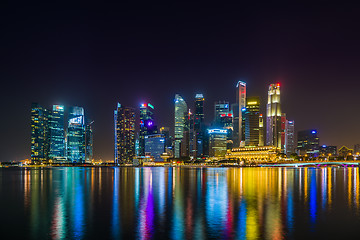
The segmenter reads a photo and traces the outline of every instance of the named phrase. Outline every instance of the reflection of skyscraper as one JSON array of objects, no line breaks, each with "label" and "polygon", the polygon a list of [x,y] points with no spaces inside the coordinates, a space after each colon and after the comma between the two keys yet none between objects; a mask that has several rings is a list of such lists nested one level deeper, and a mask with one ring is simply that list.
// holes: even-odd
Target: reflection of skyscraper
[{"label": "reflection of skyscraper", "polygon": [[87,124],[86,123],[85,130],[85,162],[90,164],[93,159],[93,129],[92,127],[93,121],[92,121]]},{"label": "reflection of skyscraper", "polygon": [[131,163],[135,155],[135,111],[133,108],[125,107],[118,103],[117,108],[114,112],[115,134],[115,158],[114,160],[116,164]]},{"label": "reflection of skyscraper", "polygon": [[49,122],[50,144],[50,151],[49,156],[51,160],[56,161],[64,161],[65,159],[65,142],[64,121],[64,106],[60,105],[53,105],[53,108],[51,113],[49,117]]},{"label": "reflection of skyscraper", "polygon": [[68,161],[72,162],[81,163],[85,162],[85,136],[84,113],[84,109],[81,107],[71,107],[69,111],[69,116],[67,136],[67,153]]},{"label": "reflection of skyscraper", "polygon": [[242,125],[243,127],[242,121],[243,117],[242,113],[242,109],[244,109],[246,104],[246,83],[241,81],[239,81],[236,86],[236,103],[232,105],[233,115],[234,113],[233,120],[233,145],[234,147],[238,147],[240,146],[240,142],[245,140],[245,136],[243,136],[243,132]]},{"label": "reflection of skyscraper", "polygon": [[259,146],[260,140],[260,130],[259,123],[260,123],[259,119],[260,113],[260,98],[258,97],[248,97],[246,100],[246,109],[243,113],[245,114],[245,145],[248,146]]},{"label": "reflection of skyscraper", "polygon": [[280,84],[270,84],[268,92],[267,114],[266,129],[266,145],[273,146],[280,148],[281,148],[281,134],[282,130],[281,125],[281,118],[282,112],[281,114],[280,95]]},{"label": "reflection of skyscraper", "polygon": [[174,156],[175,158],[179,158],[180,156],[181,142],[183,138],[184,129],[185,125],[185,120],[187,112],[187,105],[183,98],[178,94],[176,94],[175,97],[175,131]]},{"label": "reflection of skyscraper", "polygon": [[157,126],[155,125],[153,113],[154,107],[151,103],[145,103],[140,105],[140,121],[139,142],[139,156],[144,156],[145,154],[145,136],[157,133]]},{"label": "reflection of skyscraper", "polygon": [[33,102],[31,110],[31,159],[33,163],[40,163],[48,161],[49,147],[49,139],[48,116],[48,110]]},{"label": "reflection of skyscraper", "polygon": [[203,94],[196,94],[195,99],[195,103],[194,124],[194,156],[197,157],[201,156],[203,153],[203,143],[204,145],[203,138],[203,134],[204,108],[204,104],[205,98],[204,100]]}]

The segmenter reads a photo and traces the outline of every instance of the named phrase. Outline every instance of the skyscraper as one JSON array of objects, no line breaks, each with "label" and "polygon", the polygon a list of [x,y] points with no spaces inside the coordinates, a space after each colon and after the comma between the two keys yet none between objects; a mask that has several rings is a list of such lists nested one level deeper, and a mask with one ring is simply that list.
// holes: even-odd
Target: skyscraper
[{"label": "skyscraper", "polygon": [[259,116],[259,146],[264,146],[264,121],[263,116],[261,113]]},{"label": "skyscraper", "polygon": [[259,146],[260,140],[260,128],[259,124],[260,124],[259,118],[260,114],[260,98],[258,97],[248,97],[246,100],[246,110],[243,112],[245,116],[245,145],[254,147]]},{"label": "skyscraper", "polygon": [[289,156],[293,153],[295,153],[295,138],[294,121],[292,121],[286,120],[285,133],[285,153],[288,157]]},{"label": "skyscraper", "polygon": [[37,103],[33,103],[31,109],[31,161],[36,164],[40,163],[44,163],[48,161],[49,157],[49,136],[48,115],[48,111]]},{"label": "skyscraper", "polygon": [[115,111],[114,112],[114,121],[115,127],[114,131],[115,137],[115,156],[114,160],[115,164],[119,164],[132,163],[133,159],[135,155],[135,109],[129,107],[125,107],[118,103]]},{"label": "skyscraper", "polygon": [[204,117],[204,102],[205,100],[203,94],[196,94],[195,99],[195,103],[194,124],[194,157],[198,157],[202,155],[203,153],[203,143],[204,145],[203,138],[203,131],[204,131],[203,127]]},{"label": "skyscraper", "polygon": [[230,112],[230,107],[229,102],[223,101],[217,101],[219,102],[215,102],[214,107],[214,121],[215,125],[221,125],[221,121],[223,117],[225,117],[232,112]]},{"label": "skyscraper", "polygon": [[154,115],[153,110],[154,112],[154,106],[150,103],[142,103],[140,107],[140,121],[139,142],[139,156],[145,156],[145,136],[158,133],[157,132],[157,127],[154,120]]},{"label": "skyscraper", "polygon": [[174,151],[174,155],[175,159],[180,157],[181,146],[181,142],[183,138],[186,117],[188,108],[186,103],[182,97],[178,94],[176,94],[174,99],[175,105],[175,119],[174,117],[175,125],[175,134]]},{"label": "skyscraper", "polygon": [[145,136],[145,152],[149,154],[153,157],[155,161],[162,161],[161,156],[165,151],[165,136],[162,134],[152,134],[154,135],[149,135]]},{"label": "skyscraper", "polygon": [[86,124],[85,129],[85,162],[87,163],[91,163],[93,159],[93,132],[92,123],[93,125],[94,121],[88,121],[90,122]]},{"label": "skyscraper", "polygon": [[75,106],[69,109],[69,115],[67,135],[67,157],[69,162],[78,163],[84,163],[85,159],[85,135],[84,112],[84,108]]},{"label": "skyscraper", "polygon": [[49,155],[50,159],[54,162],[62,162],[66,161],[65,154],[65,141],[64,120],[64,106],[62,105],[53,105],[53,108],[49,117],[49,122],[50,144],[50,151]]},{"label": "skyscraper", "polygon": [[225,156],[227,149],[227,130],[225,129],[210,129],[208,130],[209,138],[209,156],[212,157],[225,157]]},{"label": "skyscraper", "polygon": [[238,81],[237,85],[236,86],[236,103],[232,105],[233,111],[233,146],[235,147],[239,147],[241,142],[245,140],[245,136],[243,136],[244,129],[242,129],[243,123],[242,124],[243,116],[243,111],[241,111],[245,108],[246,102],[246,83],[242,81]]},{"label": "skyscraper", "polygon": [[281,134],[282,130],[281,125],[281,118],[282,112],[281,114],[280,95],[280,84],[270,84],[269,86],[268,95],[267,110],[266,133],[266,145],[270,146],[274,146],[280,149],[281,149]]}]

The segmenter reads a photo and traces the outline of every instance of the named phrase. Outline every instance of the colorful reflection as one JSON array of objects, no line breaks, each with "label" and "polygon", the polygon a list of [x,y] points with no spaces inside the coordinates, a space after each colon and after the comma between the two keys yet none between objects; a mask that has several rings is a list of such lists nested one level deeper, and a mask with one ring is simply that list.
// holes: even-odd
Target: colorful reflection
[{"label": "colorful reflection", "polygon": [[[227,239],[266,239],[311,238],[321,235],[330,237],[339,229],[344,229],[341,234],[345,237],[351,237],[356,228],[348,227],[360,221],[359,206],[359,168],[169,168],[121,168],[104,167],[100,168],[33,168],[13,170],[1,170],[0,178],[0,203],[14,208],[0,208],[0,214],[8,214],[9,210],[25,216],[15,223],[22,226],[23,235],[31,238],[72,239],[161,239],[165,238],[176,239],[202,239],[206,238]],[[337,224],[337,228],[328,228],[326,224]],[[15,204],[20,194],[23,203]],[[14,233],[21,237],[22,232]],[[14,203],[9,205],[11,198]],[[8,222],[2,222],[3,227]]]}]

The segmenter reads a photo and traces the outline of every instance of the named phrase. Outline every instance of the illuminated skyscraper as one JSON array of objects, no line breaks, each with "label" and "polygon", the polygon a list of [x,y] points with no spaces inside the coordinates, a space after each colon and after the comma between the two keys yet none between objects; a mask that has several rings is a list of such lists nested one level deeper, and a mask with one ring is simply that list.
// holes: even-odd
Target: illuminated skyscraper
[{"label": "illuminated skyscraper", "polygon": [[49,122],[50,144],[50,149],[49,158],[54,162],[62,162],[66,161],[65,154],[65,141],[64,120],[64,106],[60,105],[53,105],[53,108],[51,113],[49,117]]},{"label": "illuminated skyscraper", "polygon": [[174,155],[175,159],[180,157],[181,147],[181,143],[183,138],[185,125],[187,113],[188,108],[186,103],[182,97],[178,94],[176,94],[174,99],[175,103],[175,134],[174,151]]},{"label": "illuminated skyscraper", "polygon": [[145,156],[145,136],[158,133],[157,132],[157,127],[155,123],[153,110],[154,112],[154,106],[150,103],[142,103],[140,107],[140,121],[139,142],[139,156]]},{"label": "illuminated skyscraper", "polygon": [[282,112],[281,114],[280,95],[280,84],[270,84],[268,92],[267,114],[266,129],[266,145],[270,146],[274,146],[281,149],[282,148],[281,141],[281,135],[282,129],[281,124],[281,120]]},{"label": "illuminated skyscraper", "polygon": [[212,157],[225,157],[225,156],[227,149],[227,130],[225,129],[210,129],[208,130],[209,140],[209,156]]},{"label": "illuminated skyscraper", "polygon": [[230,108],[229,102],[221,101],[217,102],[215,102],[214,107],[214,121],[215,125],[221,125],[222,119],[222,118],[227,116],[227,115],[231,113]]},{"label": "illuminated skyscraper", "polygon": [[85,134],[84,113],[84,109],[81,107],[71,107],[69,110],[69,115],[67,135],[67,155],[68,161],[75,163],[85,163]]},{"label": "illuminated skyscraper", "polygon": [[246,140],[244,134],[243,136],[244,129],[242,129],[243,125],[242,121],[243,119],[243,110],[246,106],[246,83],[241,81],[239,81],[236,86],[236,103],[232,105],[233,113],[233,146],[235,147],[239,147],[241,142]]},{"label": "illuminated skyscraper", "polygon": [[294,121],[292,121],[286,120],[285,131],[285,154],[289,156],[293,153],[295,153],[295,139]]},{"label": "illuminated skyscraper", "polygon": [[119,164],[132,163],[133,159],[135,156],[135,109],[122,106],[119,102],[115,111],[114,110],[115,138],[115,156],[114,160],[115,164]]},{"label": "illuminated skyscraper", "polygon": [[145,136],[145,150],[146,154],[148,154],[153,157],[155,161],[162,161],[161,156],[165,151],[165,136],[162,134],[152,134],[154,135],[149,135]]},{"label": "illuminated skyscraper", "polygon": [[93,159],[93,129],[92,127],[93,121],[90,121],[85,127],[85,162],[87,163],[91,163]]},{"label": "illuminated skyscraper", "polygon": [[31,109],[31,161],[34,163],[42,163],[48,161],[49,155],[49,136],[48,115],[49,115],[47,110],[36,103],[33,103]]},{"label": "illuminated skyscraper", "polygon": [[259,146],[264,146],[264,121],[263,116],[261,113],[259,116]]},{"label": "illuminated skyscraper", "polygon": [[317,130],[313,129],[309,129],[309,130],[298,131],[297,144],[297,153],[302,156],[308,155],[306,156],[310,157],[317,157],[319,154],[320,149],[319,144],[319,138],[317,135]]},{"label": "illuminated skyscraper", "polygon": [[259,124],[260,124],[259,118],[260,114],[260,98],[258,97],[248,97],[246,100],[246,110],[243,112],[245,116],[244,118],[245,122],[245,145],[254,147],[259,146],[260,142],[260,128]]},{"label": "illuminated skyscraper", "polygon": [[196,94],[195,99],[195,103],[194,124],[194,157],[200,157],[203,153],[203,146],[204,142],[203,135],[204,128],[203,124],[204,120],[204,104],[205,98],[204,100],[203,94]]}]

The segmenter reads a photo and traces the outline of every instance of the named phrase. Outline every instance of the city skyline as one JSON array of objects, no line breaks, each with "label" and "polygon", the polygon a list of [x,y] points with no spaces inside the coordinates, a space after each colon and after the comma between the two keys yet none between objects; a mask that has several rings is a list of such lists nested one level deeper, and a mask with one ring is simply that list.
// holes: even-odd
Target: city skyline
[{"label": "city skyline", "polygon": [[[39,102],[49,109],[51,105],[81,106],[87,110],[87,115],[94,120],[94,158],[113,159],[113,106],[119,101],[125,106],[137,108],[141,102],[150,102],[155,106],[158,125],[173,128],[172,102],[175,94],[179,93],[189,105],[196,93],[203,93],[205,98],[205,123],[212,119],[213,104],[217,101],[235,102],[234,87],[239,80],[247,83],[247,96],[260,96],[260,102],[266,103],[266,89],[270,83],[281,82],[282,111],[296,123],[295,130],[317,129],[322,144],[352,147],[359,143],[360,127],[357,122],[360,116],[356,108],[360,76],[358,69],[360,50],[358,44],[360,36],[355,30],[359,19],[358,8],[351,6],[339,7],[330,3],[318,5],[267,5],[263,8],[253,5],[218,6],[209,4],[205,6],[193,4],[191,12],[185,5],[153,6],[136,6],[126,5],[122,8],[115,4],[113,12],[104,6],[90,6],[86,9],[76,4],[70,9],[61,5],[55,10],[48,6],[37,8],[29,5],[14,13],[14,6],[8,5],[9,11],[2,15],[5,25],[4,36],[2,40],[3,66],[1,77],[5,83],[5,93],[0,96],[7,117],[1,118],[0,126],[3,137],[1,144],[4,148],[0,153],[0,161],[19,160],[29,158],[30,138],[30,107],[32,102]],[[98,15],[91,16],[96,9]]]}]

